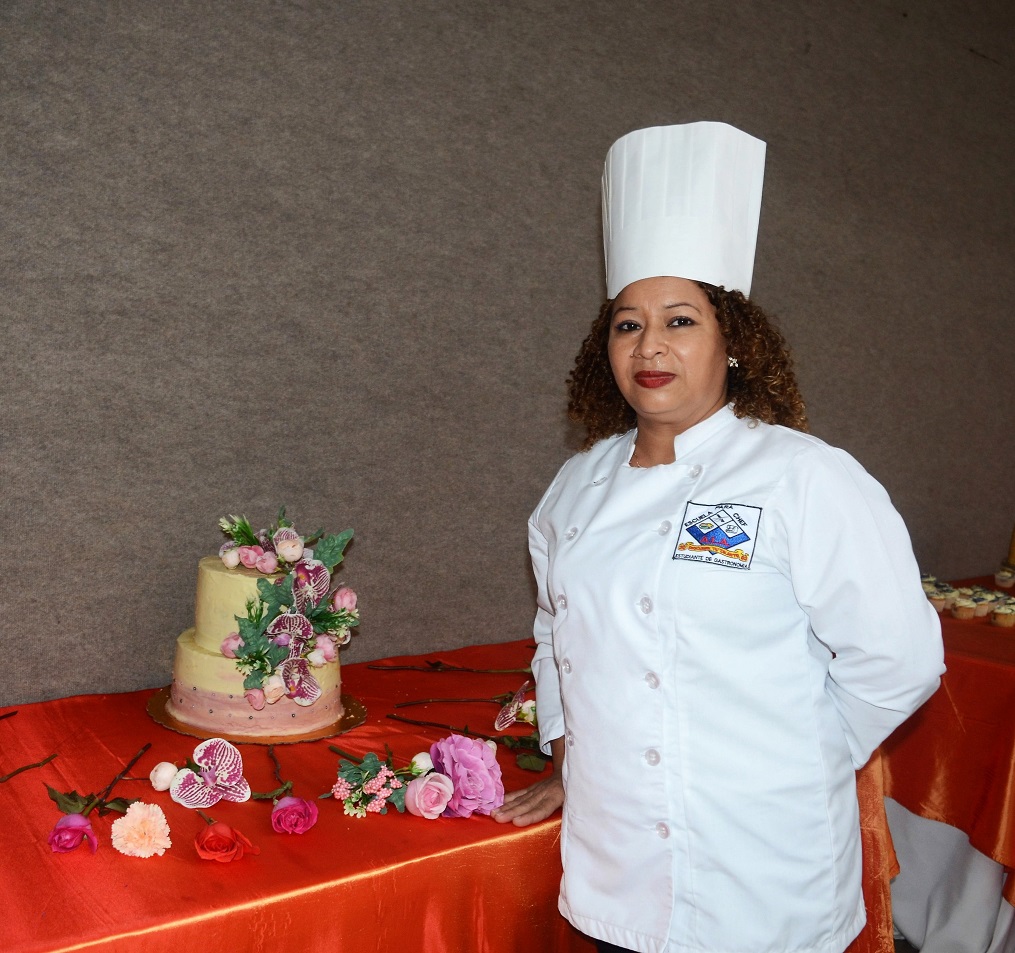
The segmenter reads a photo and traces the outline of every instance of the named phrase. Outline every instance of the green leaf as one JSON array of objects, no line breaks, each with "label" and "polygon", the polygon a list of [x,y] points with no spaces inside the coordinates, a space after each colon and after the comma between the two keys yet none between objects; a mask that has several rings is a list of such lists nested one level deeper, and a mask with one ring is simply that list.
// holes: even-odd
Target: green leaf
[{"label": "green leaf", "polygon": [[119,797],[112,800],[103,802],[98,807],[98,811],[101,816],[114,812],[124,814],[132,803],[138,799],[128,799],[123,797]]},{"label": "green leaf", "polygon": [[527,751],[521,751],[516,756],[516,762],[519,767],[525,770],[537,772],[543,771],[548,762],[548,758],[541,754],[537,754]]},{"label": "green leaf", "polygon": [[249,673],[244,680],[243,685],[244,690],[260,689],[264,681],[264,674],[258,670],[254,670]]},{"label": "green leaf", "polygon": [[81,813],[88,804],[95,796],[91,794],[85,795],[79,795],[76,790],[66,793],[62,793],[57,791],[48,785],[46,785],[49,797],[55,802],[60,810],[65,814],[70,814]]},{"label": "green leaf", "polygon": [[259,579],[257,585],[258,596],[265,607],[264,618],[269,622],[281,613],[282,609],[293,605],[293,596],[292,589],[293,577],[291,573],[281,583],[277,585],[265,579]]},{"label": "green leaf", "polygon": [[406,785],[403,784],[401,788],[393,790],[387,801],[387,803],[395,807],[399,813],[405,813],[405,807]]},{"label": "green leaf", "polygon": [[335,567],[343,561],[343,552],[353,536],[353,529],[348,529],[339,534],[331,534],[322,538],[314,548],[314,559],[323,563],[329,572],[333,572]]}]

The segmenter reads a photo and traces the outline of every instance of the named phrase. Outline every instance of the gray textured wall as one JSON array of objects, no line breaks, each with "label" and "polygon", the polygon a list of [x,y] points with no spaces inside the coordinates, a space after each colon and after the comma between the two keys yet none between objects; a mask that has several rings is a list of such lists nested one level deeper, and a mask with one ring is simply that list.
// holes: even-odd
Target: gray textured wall
[{"label": "gray textured wall", "polygon": [[4,585],[0,703],[166,684],[176,635],[191,622],[196,559],[218,547],[217,516],[241,511],[264,523],[284,501],[301,528],[355,526],[344,579],[360,591],[364,622],[346,661],[525,636],[533,610],[523,522],[574,441],[563,415],[565,375],[603,293],[598,201],[600,167],[610,142],[635,127],[708,118],[729,121],[770,143],[754,291],[792,340],[815,433],[849,450],[885,483],[909,524],[922,565],[948,577],[990,571],[1006,552],[1013,521],[1013,135],[1013,7],[1008,1],[727,3],[674,0],[475,3],[471,0],[129,3],[8,1],[0,6],[0,141],[2,148],[0,427]]}]

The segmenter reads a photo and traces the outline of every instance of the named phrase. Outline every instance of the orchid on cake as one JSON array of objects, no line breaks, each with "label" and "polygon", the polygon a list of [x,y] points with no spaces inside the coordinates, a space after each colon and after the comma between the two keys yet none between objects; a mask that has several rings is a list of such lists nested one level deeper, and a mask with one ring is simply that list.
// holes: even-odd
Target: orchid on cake
[{"label": "orchid on cake", "polygon": [[216,734],[240,738],[300,736],[336,724],[343,714],[338,647],[347,643],[359,621],[356,594],[345,585],[332,589],[333,575],[354,532],[300,536],[282,508],[273,526],[255,532],[246,517],[229,516],[218,523],[228,538],[217,555],[199,560],[194,626],[179,637],[167,713],[185,725]]}]

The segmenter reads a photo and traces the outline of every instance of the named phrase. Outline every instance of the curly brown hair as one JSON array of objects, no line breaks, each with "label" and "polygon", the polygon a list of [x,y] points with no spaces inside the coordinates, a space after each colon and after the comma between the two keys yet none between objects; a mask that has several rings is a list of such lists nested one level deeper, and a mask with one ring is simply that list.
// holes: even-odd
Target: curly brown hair
[{"label": "curly brown hair", "polygon": [[[763,310],[739,292],[698,282],[713,306],[730,357],[736,358],[739,366],[728,369],[727,396],[737,417],[750,417],[766,423],[782,425],[802,431],[807,431],[806,411],[794,374],[789,349],[783,336],[774,326]],[[587,429],[582,450],[587,450],[599,440],[631,430],[636,424],[636,415],[617,387],[609,364],[608,347],[613,301],[606,300],[580,349],[568,381],[568,417]]]}]

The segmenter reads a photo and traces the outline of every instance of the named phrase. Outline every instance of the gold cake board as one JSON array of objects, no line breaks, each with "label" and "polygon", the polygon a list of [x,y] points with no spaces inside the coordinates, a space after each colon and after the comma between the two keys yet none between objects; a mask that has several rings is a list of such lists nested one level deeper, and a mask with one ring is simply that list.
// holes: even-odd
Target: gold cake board
[{"label": "gold cake board", "polygon": [[340,694],[345,713],[336,721],[313,731],[297,735],[273,736],[259,736],[251,735],[235,736],[221,732],[211,732],[179,721],[166,710],[172,686],[166,686],[150,697],[146,706],[148,714],[159,724],[179,733],[204,740],[215,738],[222,738],[235,744],[279,745],[321,740],[337,736],[363,724],[366,719],[366,708],[359,700],[346,693]]}]

